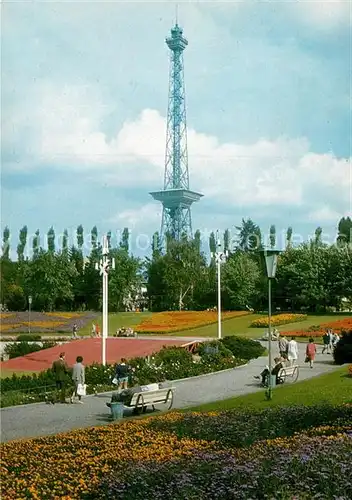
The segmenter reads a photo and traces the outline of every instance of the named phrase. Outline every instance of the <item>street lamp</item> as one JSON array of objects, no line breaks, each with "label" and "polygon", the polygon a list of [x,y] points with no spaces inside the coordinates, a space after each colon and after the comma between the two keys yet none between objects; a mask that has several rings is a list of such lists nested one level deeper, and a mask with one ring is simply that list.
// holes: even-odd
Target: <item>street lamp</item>
[{"label": "street lamp", "polygon": [[215,252],[211,252],[211,258],[214,258],[217,265],[217,281],[218,303],[218,339],[222,338],[221,312],[221,264],[226,261],[228,255],[228,251],[221,251],[221,243],[218,230],[216,236],[216,241],[217,249]]},{"label": "street lamp", "polygon": [[110,260],[108,257],[109,249],[107,236],[104,236],[103,239],[102,258],[99,263],[95,263],[95,269],[99,271],[102,277],[103,281],[103,318],[102,341],[102,363],[105,367],[106,363],[106,340],[108,336],[108,274],[110,269],[115,269],[115,259],[113,258]]},{"label": "street lamp", "polygon": [[29,317],[28,315],[29,320],[28,325],[28,332],[30,335],[31,331],[31,310],[32,300],[32,296],[29,296],[28,299],[28,307],[29,305],[28,312]]},{"label": "street lamp", "polygon": [[268,281],[268,323],[269,345],[269,371],[268,384],[267,399],[270,400],[272,399],[272,339],[271,326],[272,308],[272,304],[271,291],[272,281],[275,277],[276,273],[278,258],[281,251],[279,250],[271,249],[269,250],[264,250],[264,254],[266,266]]}]

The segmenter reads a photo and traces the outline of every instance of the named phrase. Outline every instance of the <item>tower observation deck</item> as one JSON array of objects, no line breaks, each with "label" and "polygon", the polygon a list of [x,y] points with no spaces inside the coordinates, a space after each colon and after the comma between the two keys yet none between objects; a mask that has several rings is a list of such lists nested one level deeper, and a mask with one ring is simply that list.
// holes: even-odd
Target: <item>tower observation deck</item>
[{"label": "tower observation deck", "polygon": [[170,50],[169,95],[168,103],[166,149],[165,160],[164,185],[163,190],[150,193],[154,199],[162,203],[163,209],[161,227],[161,239],[168,235],[172,238],[178,240],[183,236],[192,237],[191,205],[204,195],[189,189],[189,181],[186,114],[184,78],[183,53],[189,42],[183,35],[183,30],[176,24],[171,30],[171,36],[166,39],[166,43]]}]

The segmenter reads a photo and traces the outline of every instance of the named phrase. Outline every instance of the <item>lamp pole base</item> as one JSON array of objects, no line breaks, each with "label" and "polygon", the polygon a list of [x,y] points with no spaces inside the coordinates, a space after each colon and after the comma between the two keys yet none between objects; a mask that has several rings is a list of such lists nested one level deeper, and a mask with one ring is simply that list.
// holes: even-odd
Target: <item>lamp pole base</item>
[{"label": "lamp pole base", "polygon": [[269,400],[267,401],[272,400],[272,398],[273,392],[271,386],[270,389],[269,387],[265,393],[266,399]]}]

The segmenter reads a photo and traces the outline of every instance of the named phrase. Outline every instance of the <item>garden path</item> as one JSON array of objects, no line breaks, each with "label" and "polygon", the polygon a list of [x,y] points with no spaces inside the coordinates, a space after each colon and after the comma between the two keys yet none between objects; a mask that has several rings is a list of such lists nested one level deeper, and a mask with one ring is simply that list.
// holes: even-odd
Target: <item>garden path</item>
[{"label": "garden path", "polygon": [[[105,424],[109,422],[109,411],[105,404],[110,399],[111,393],[105,393],[97,396],[87,396],[84,400],[85,404],[63,405],[50,405],[43,403],[5,408],[0,411],[1,425],[1,441],[5,442],[10,440],[54,434],[80,428]],[[164,386],[171,385],[176,388],[174,402],[174,408],[179,409],[251,393],[261,390],[253,376],[259,374],[267,362],[267,358],[262,357],[252,361],[247,365],[231,370],[173,382]],[[299,344],[300,354],[299,362],[300,368],[300,381],[337,369],[332,363],[332,356],[326,354],[322,355],[320,350],[313,370],[304,364],[305,350],[305,344]],[[126,416],[130,414],[130,410],[126,410]],[[277,348],[274,344],[275,354]]]}]

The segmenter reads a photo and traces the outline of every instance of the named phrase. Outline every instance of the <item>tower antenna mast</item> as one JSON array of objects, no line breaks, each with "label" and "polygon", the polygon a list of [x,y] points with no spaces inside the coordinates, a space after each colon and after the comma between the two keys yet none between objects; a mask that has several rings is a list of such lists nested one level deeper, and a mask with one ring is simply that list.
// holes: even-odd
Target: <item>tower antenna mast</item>
[{"label": "tower antenna mast", "polygon": [[189,43],[183,35],[183,30],[177,24],[178,7],[176,3],[176,24],[171,30],[171,36],[166,38],[166,43],[170,50],[169,88],[166,147],[164,178],[164,186],[163,190],[150,193],[156,201],[161,202],[163,209],[161,227],[161,243],[167,237],[177,240],[185,237],[190,240],[192,236],[191,204],[197,201],[204,195],[189,189],[189,181],[186,113],[184,75],[183,53]]}]

